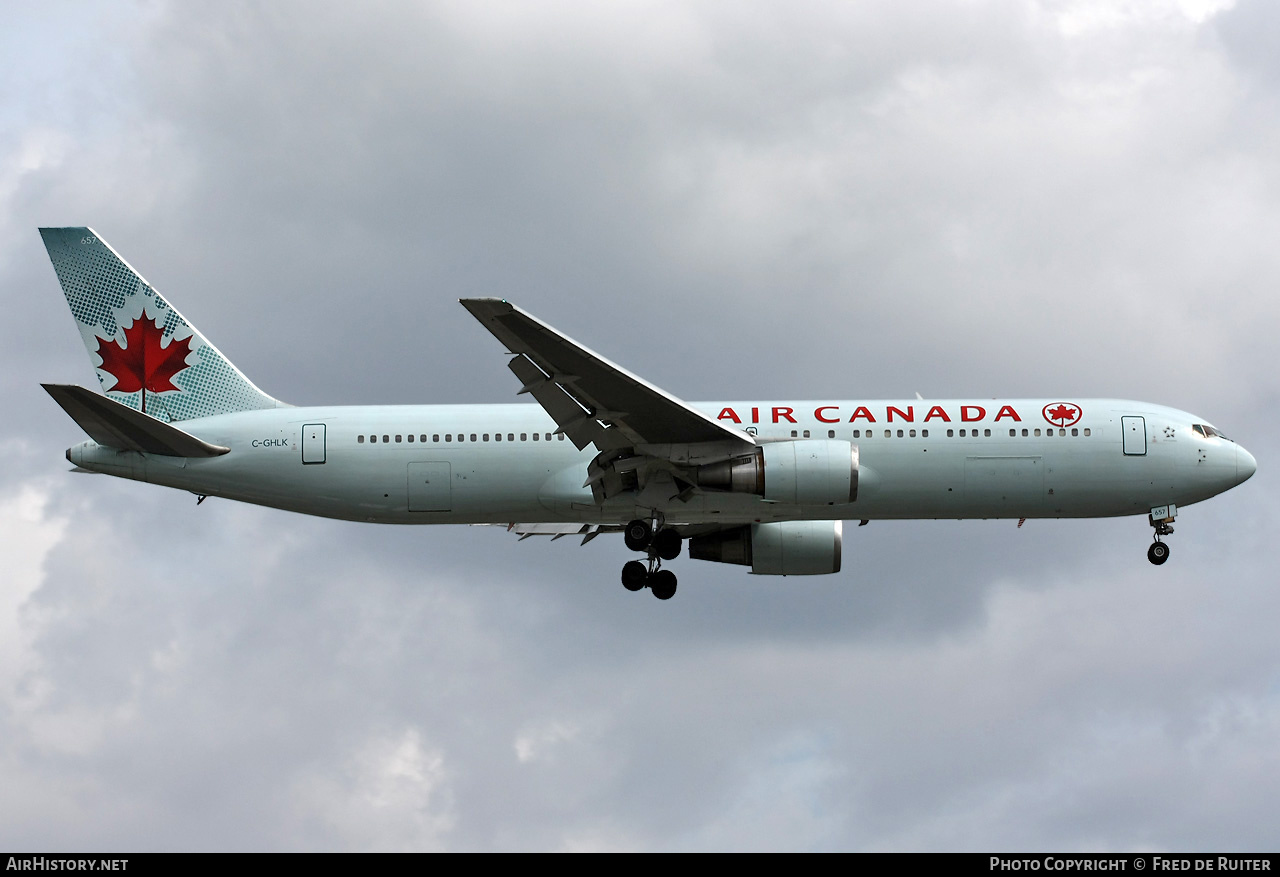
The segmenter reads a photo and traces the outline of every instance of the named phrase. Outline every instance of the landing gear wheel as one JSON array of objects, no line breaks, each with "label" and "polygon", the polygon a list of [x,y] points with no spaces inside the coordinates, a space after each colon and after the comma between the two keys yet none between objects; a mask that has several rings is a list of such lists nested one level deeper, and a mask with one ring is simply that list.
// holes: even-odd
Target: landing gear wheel
[{"label": "landing gear wheel", "polygon": [[663,560],[672,560],[679,556],[681,550],[682,540],[678,533],[673,529],[668,528],[660,531],[653,538],[651,547],[653,552]]},{"label": "landing gear wheel", "polygon": [[654,596],[661,600],[668,600],[676,593],[677,585],[676,576],[668,570],[659,570],[650,577],[650,588]]},{"label": "landing gear wheel", "polygon": [[627,547],[634,551],[642,551],[647,549],[652,539],[652,529],[647,521],[637,519],[628,523],[624,531],[624,540]]},{"label": "landing gear wheel", "polygon": [[630,561],[622,567],[621,582],[628,591],[638,591],[645,586],[648,574],[645,564],[639,561]]},{"label": "landing gear wheel", "polygon": [[1147,554],[1149,561],[1155,565],[1161,565],[1166,562],[1169,556],[1169,548],[1167,544],[1162,542],[1154,542],[1150,547]]}]

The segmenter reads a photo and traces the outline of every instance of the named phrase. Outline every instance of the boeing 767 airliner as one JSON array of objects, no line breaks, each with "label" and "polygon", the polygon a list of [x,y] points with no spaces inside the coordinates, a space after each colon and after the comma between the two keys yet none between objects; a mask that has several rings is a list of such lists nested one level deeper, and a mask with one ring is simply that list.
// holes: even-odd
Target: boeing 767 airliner
[{"label": "boeing 767 airliner", "polygon": [[503,299],[462,299],[461,304],[502,344],[521,393],[537,404],[292,407],[260,391],[89,227],[43,228],[40,232],[105,394],[66,384],[44,387],[91,438],[65,452],[78,468],[275,508],[354,521],[411,524],[502,524],[521,537],[622,533],[627,548],[644,556],[622,566],[622,584],[666,600],[676,592],[676,576],[662,564],[678,557],[685,542],[694,559],[746,565],[757,575],[807,575],[839,572],[843,520],[973,518],[1068,518],[1146,515],[1155,533],[1147,557],[1156,565],[1168,559],[1167,536],[1179,507],[1210,498],[1250,478],[1255,458],[1201,417],[1160,405],[1112,399],[791,400],[685,403],[567,337]]}]

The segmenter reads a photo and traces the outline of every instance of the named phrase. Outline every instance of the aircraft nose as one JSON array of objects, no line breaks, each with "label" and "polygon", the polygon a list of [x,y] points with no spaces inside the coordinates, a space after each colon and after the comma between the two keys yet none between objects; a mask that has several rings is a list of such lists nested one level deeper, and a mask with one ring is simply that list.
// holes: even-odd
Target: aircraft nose
[{"label": "aircraft nose", "polygon": [[1237,445],[1236,452],[1236,468],[1237,484],[1242,483],[1250,478],[1256,471],[1256,460],[1250,453],[1241,446]]}]

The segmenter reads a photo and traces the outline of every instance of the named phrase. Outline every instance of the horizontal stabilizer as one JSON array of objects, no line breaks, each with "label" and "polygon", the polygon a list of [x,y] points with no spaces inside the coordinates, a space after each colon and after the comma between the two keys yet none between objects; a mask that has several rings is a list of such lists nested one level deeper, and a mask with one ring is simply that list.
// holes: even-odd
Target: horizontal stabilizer
[{"label": "horizontal stabilizer", "polygon": [[212,457],[227,453],[231,449],[207,443],[169,424],[85,388],[73,385],[42,384],[44,388],[93,440],[104,446],[167,456],[186,457]]}]

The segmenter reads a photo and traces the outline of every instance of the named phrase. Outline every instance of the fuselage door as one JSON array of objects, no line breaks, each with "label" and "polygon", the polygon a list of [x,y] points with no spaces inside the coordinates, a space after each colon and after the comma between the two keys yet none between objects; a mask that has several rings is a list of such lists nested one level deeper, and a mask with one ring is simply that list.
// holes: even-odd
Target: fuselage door
[{"label": "fuselage door", "polygon": [[447,462],[416,462],[408,464],[408,510],[414,512],[447,511],[451,510],[451,464]]},{"label": "fuselage door", "polygon": [[302,431],[302,463],[307,464],[322,464],[326,462],[326,424],[304,424]]},{"label": "fuselage door", "polygon": [[1141,416],[1122,416],[1123,454],[1128,455],[1145,455],[1147,450],[1147,439],[1145,425],[1145,418]]}]

